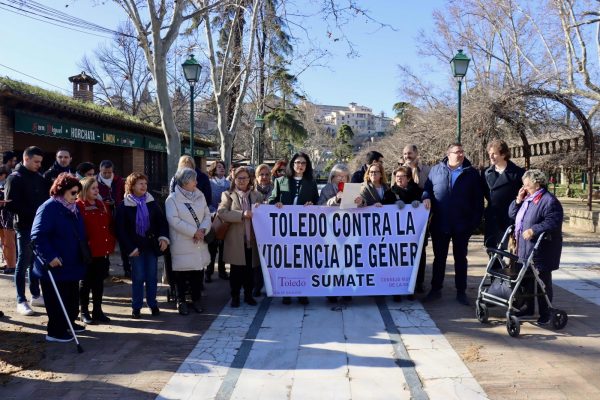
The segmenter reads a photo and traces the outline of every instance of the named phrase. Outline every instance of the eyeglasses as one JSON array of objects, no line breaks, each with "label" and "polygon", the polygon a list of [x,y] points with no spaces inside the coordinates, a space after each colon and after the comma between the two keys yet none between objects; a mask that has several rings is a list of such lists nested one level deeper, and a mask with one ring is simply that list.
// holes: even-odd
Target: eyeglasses
[{"label": "eyeglasses", "polygon": [[244,181],[249,180],[249,177],[236,177],[235,179],[240,181]]},{"label": "eyeglasses", "polygon": [[74,196],[78,195],[79,191],[77,190],[74,190],[70,191],[70,193],[73,197]]},{"label": "eyeglasses", "polygon": [[464,150],[456,150],[458,151],[449,152],[452,154],[464,154]]},{"label": "eyeglasses", "polygon": [[297,165],[305,165],[308,163],[305,161],[294,161],[294,164]]}]

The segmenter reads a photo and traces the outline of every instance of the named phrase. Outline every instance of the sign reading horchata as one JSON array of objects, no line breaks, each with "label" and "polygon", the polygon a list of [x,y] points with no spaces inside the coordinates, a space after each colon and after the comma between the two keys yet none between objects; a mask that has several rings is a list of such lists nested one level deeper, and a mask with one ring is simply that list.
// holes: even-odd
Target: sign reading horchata
[{"label": "sign reading horchata", "polygon": [[262,205],[253,209],[253,225],[257,241],[266,290],[269,296],[341,296],[407,294],[413,293],[429,213],[422,204],[418,209],[408,205],[402,209],[395,206],[371,207],[343,210],[333,207],[307,206],[285,206],[281,209],[268,205]]}]

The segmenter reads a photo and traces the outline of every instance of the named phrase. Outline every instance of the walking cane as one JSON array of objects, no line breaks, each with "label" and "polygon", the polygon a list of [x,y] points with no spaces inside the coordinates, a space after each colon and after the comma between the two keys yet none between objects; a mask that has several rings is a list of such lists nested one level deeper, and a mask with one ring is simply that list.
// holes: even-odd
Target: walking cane
[{"label": "walking cane", "polygon": [[73,336],[76,343],[78,353],[83,353],[83,349],[79,342],[63,302],[53,276],[50,265],[45,262],[37,251],[35,247],[34,241],[30,241],[30,248],[34,257],[36,257],[41,264],[46,267],[49,276],[56,295],[59,301],[62,310],[71,332]]},{"label": "walking cane", "polygon": [[79,342],[67,312],[59,292],[54,279],[52,273],[48,267],[48,274],[50,278],[53,287],[60,304],[63,312],[75,341],[76,343],[78,353],[83,353],[83,349]]}]

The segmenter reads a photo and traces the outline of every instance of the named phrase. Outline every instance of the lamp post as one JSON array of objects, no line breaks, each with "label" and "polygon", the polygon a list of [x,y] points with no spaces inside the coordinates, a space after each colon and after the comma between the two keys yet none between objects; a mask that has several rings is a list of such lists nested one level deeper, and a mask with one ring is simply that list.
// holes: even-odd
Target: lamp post
[{"label": "lamp post", "polygon": [[264,126],[264,119],[262,115],[258,114],[255,119],[254,133],[253,137],[255,144],[255,149],[252,154],[255,159],[251,161],[254,165],[258,165],[262,163],[262,153],[261,138],[262,130]]},{"label": "lamp post", "polygon": [[200,73],[202,68],[200,64],[196,61],[193,54],[190,54],[189,57],[182,65],[183,72],[186,79],[190,85],[190,154],[193,159],[194,157],[194,88],[199,79]]},{"label": "lamp post", "polygon": [[461,92],[462,80],[466,74],[470,60],[468,56],[464,54],[462,49],[459,49],[457,53],[450,62],[452,66],[452,69],[454,77],[457,78],[458,86],[458,106],[457,129],[457,143],[461,143]]}]

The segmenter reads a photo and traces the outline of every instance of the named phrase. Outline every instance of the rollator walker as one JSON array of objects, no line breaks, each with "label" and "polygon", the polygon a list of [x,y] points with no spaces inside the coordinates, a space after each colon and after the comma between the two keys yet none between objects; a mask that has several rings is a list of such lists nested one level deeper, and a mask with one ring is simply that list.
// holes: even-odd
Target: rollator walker
[{"label": "rollator walker", "polygon": [[[491,256],[487,266],[485,275],[480,283],[476,303],[476,317],[482,323],[487,323],[489,318],[489,307],[498,306],[506,308],[506,325],[508,333],[511,337],[517,337],[520,333],[520,319],[515,315],[526,300],[532,297],[543,297],[547,304],[549,309],[552,326],[557,330],[564,328],[568,321],[568,315],[564,310],[554,309],[546,291],[545,286],[533,261],[534,256],[537,252],[541,242],[546,237],[545,233],[540,234],[531,253],[524,264],[520,264],[518,256],[505,250],[509,238],[514,230],[514,226],[510,226],[505,232],[502,239],[497,248],[486,248],[487,253]],[[523,284],[524,279],[533,279],[535,283],[533,293],[527,293]],[[540,289],[538,294],[538,285]]]}]

